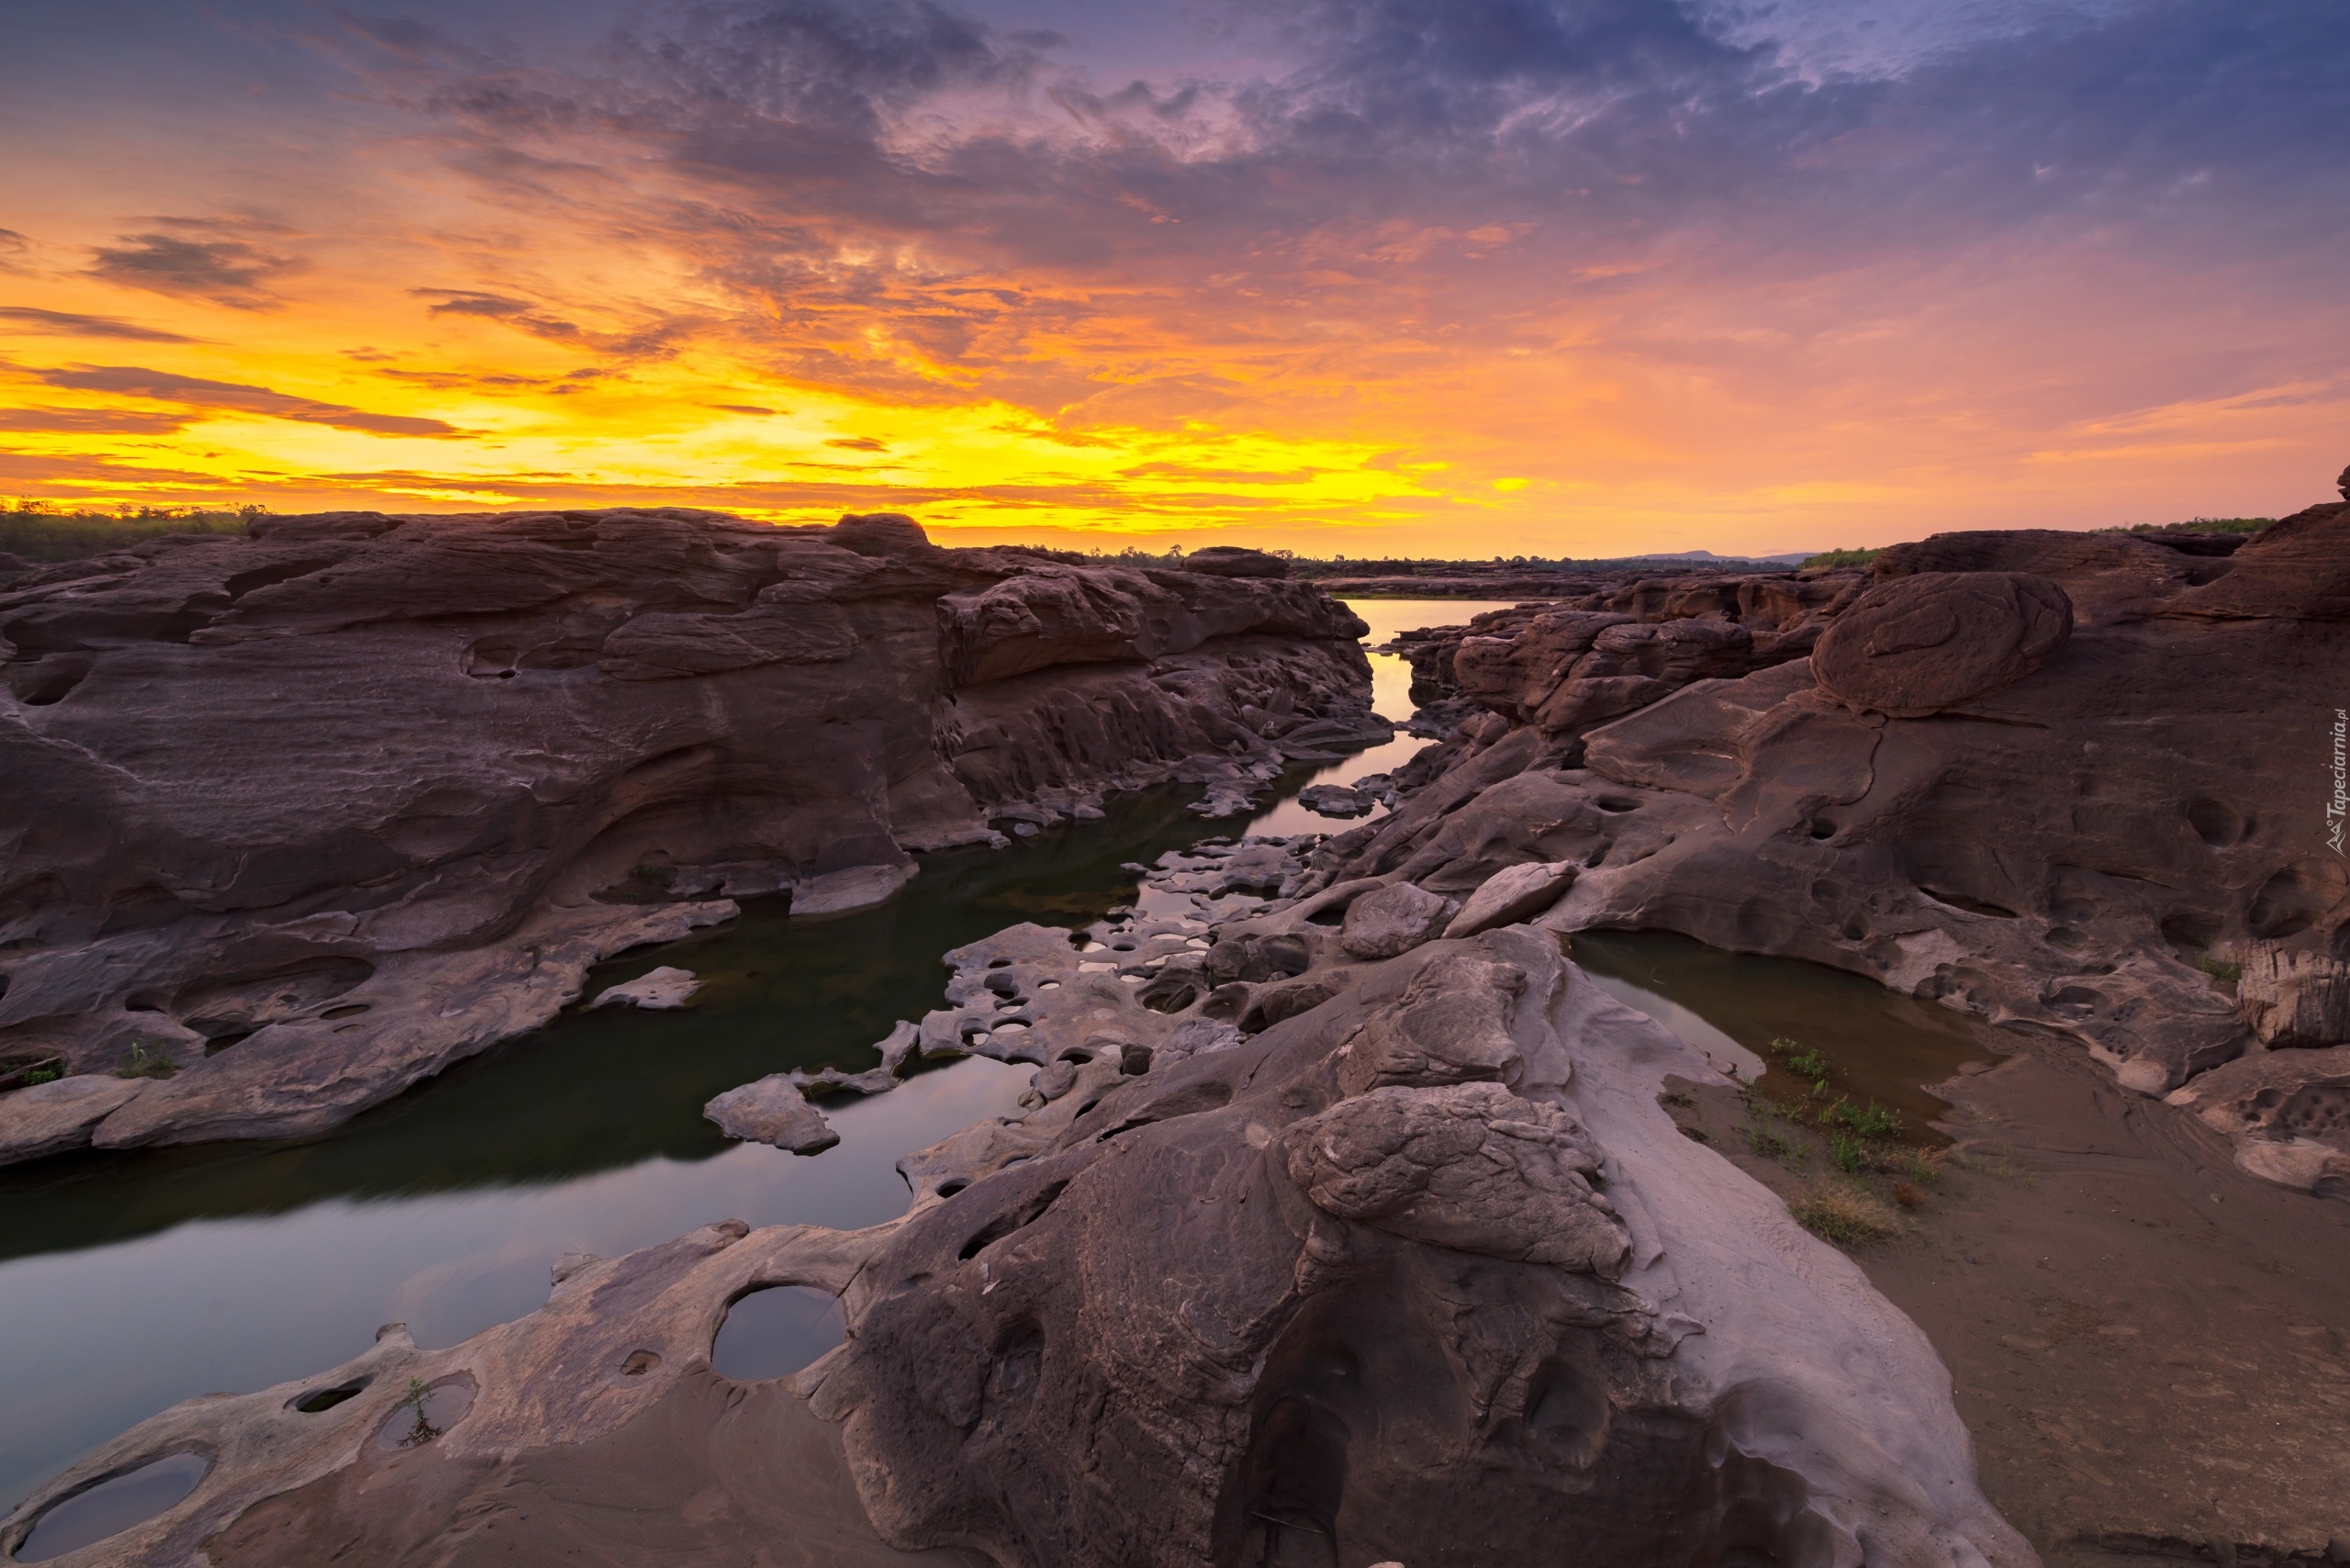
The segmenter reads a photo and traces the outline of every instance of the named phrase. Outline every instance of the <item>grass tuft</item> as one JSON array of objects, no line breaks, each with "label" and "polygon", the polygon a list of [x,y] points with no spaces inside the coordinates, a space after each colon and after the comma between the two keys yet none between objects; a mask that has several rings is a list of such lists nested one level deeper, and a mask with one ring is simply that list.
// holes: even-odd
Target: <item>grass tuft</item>
[{"label": "grass tuft", "polygon": [[1884,1202],[1863,1187],[1842,1181],[1823,1181],[1807,1188],[1789,1204],[1789,1213],[1802,1227],[1840,1247],[1852,1247],[1885,1238],[1899,1231],[1899,1219]]},{"label": "grass tuft", "polygon": [[142,1042],[134,1041],[127,1053],[123,1063],[117,1070],[117,1076],[126,1079],[168,1079],[178,1071],[177,1064],[166,1054],[160,1051],[149,1052]]}]

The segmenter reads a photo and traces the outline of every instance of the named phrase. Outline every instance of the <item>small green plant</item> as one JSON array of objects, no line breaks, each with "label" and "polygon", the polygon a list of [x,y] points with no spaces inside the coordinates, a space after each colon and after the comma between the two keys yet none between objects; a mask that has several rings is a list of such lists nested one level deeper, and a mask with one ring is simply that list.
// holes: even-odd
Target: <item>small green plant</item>
[{"label": "small green plant", "polygon": [[1868,1170],[1869,1159],[1865,1147],[1857,1139],[1848,1135],[1839,1133],[1830,1137],[1830,1157],[1837,1168],[1851,1174],[1858,1175]]},{"label": "small green plant", "polygon": [[53,1056],[0,1060],[0,1092],[32,1086],[53,1081],[64,1076],[64,1062],[62,1057]]},{"label": "small green plant", "polygon": [[1792,1163],[1800,1157],[1800,1148],[1795,1142],[1774,1129],[1750,1124],[1741,1130],[1750,1148],[1757,1156]]},{"label": "small green plant", "polygon": [[2223,959],[2206,950],[2200,957],[2198,966],[2202,971],[2219,980],[2232,983],[2240,980],[2242,976],[2242,964]]},{"label": "small green plant", "polygon": [[1797,1196],[1789,1205],[1790,1214],[1803,1227],[1838,1246],[1852,1247],[1896,1234],[1900,1223],[1890,1208],[1867,1190],[1849,1182],[1832,1180],[1818,1182]]},{"label": "small green plant", "polygon": [[133,1040],[122,1066],[117,1070],[117,1076],[127,1079],[167,1079],[178,1070],[176,1063],[167,1055],[160,1051],[149,1052],[142,1041]]},{"label": "small green plant", "polygon": [[1902,1129],[1902,1119],[1898,1113],[1880,1106],[1872,1100],[1863,1107],[1855,1107],[1849,1099],[1840,1097],[1836,1103],[1821,1114],[1820,1120],[1823,1125],[1840,1125],[1848,1128],[1861,1139],[1884,1140],[1897,1135]]},{"label": "small green plant", "polygon": [[410,1410],[414,1413],[412,1428],[400,1439],[400,1447],[416,1447],[432,1441],[442,1434],[440,1429],[432,1425],[428,1417],[427,1404],[431,1391],[421,1379],[412,1377],[408,1380],[403,1397],[394,1410]]}]

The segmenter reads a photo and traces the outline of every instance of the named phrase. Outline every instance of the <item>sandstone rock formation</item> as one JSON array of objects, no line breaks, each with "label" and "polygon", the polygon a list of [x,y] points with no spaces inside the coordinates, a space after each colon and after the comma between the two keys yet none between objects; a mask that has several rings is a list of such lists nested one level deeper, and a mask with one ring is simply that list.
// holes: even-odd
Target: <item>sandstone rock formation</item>
[{"label": "sandstone rock formation", "polygon": [[[891,1038],[1012,1040],[1041,1066],[1026,1118],[980,1124],[901,1162],[916,1198],[904,1218],[856,1233],[722,1224],[618,1260],[565,1259],[542,1311],[442,1350],[420,1350],[397,1327],[346,1366],[257,1394],[189,1401],[106,1444],[0,1523],[9,1547],[73,1487],[179,1450],[208,1456],[204,1481],[166,1513],[63,1563],[178,1564],[200,1544],[224,1568],[321,1562],[362,1545],[393,1563],[572,1537],[559,1499],[532,1485],[557,1445],[588,1445],[630,1483],[629,1508],[685,1560],[710,1561],[709,1520],[828,1518],[806,1479],[846,1471],[879,1538],[897,1549],[956,1546],[1003,1563],[1169,1565],[1552,1561],[1563,1540],[1595,1561],[2031,1568],[2034,1554],[1980,1496],[1945,1373],[1919,1332],[1737,1168],[1682,1136],[1658,1102],[1672,1082],[1718,1082],[1703,1056],[1583,978],[1548,935],[1519,925],[1364,964],[1343,950],[1336,924],[1353,904],[1404,884],[1375,879],[1283,901],[1262,893],[1299,884],[1298,844],[1254,842],[1169,857],[1148,880],[1168,909],[1071,933],[1019,925],[953,956],[960,1003]],[[789,1283],[840,1295],[849,1339],[781,1384],[732,1385],[708,1369],[729,1305],[752,1290]],[[1207,998],[1143,1000],[1197,943],[1240,955],[1292,943],[1328,998],[1253,1035],[1202,1015]],[[442,1427],[401,1462],[383,1436],[406,1421],[400,1390],[456,1390]],[[832,1433],[789,1425],[801,1399]]]},{"label": "sandstone rock formation", "polygon": [[1340,935],[1341,946],[1352,957],[1373,959],[1395,957],[1441,935],[1458,906],[1453,902],[1404,881],[1357,897],[1345,910]]},{"label": "sandstone rock formation", "polygon": [[1315,814],[1340,819],[1362,816],[1372,811],[1377,803],[1370,795],[1350,787],[1334,784],[1317,784],[1299,791],[1298,803]]},{"label": "sandstone rock formation", "polygon": [[839,1137],[808,1102],[802,1084],[789,1073],[773,1075],[718,1094],[707,1103],[704,1114],[730,1138],[767,1144],[800,1154],[816,1154],[839,1143]]},{"label": "sandstone rock formation", "polygon": [[661,966],[629,982],[609,988],[599,994],[590,1007],[626,1006],[651,1011],[671,1011],[685,1008],[700,988],[700,981],[689,971],[671,966]]},{"label": "sandstone rock formation", "polygon": [[103,1147],[313,1132],[565,1006],[599,958],[728,917],[740,897],[788,894],[796,913],[842,910],[886,898],[916,871],[915,854],[1096,811],[1102,790],[1187,779],[1235,810],[1292,758],[1329,759],[1389,732],[1370,718],[1358,621],[1317,589],[1243,560],[1202,571],[1069,566],[1014,551],[944,551],[903,517],[847,518],[837,528],[773,528],[703,512],[621,510],[435,518],[346,513],[262,520],[248,538],[185,535],[15,577],[0,602],[0,1060],[62,1060],[74,1090],[0,1094],[0,1161],[89,1142]]},{"label": "sandstone rock formation", "polygon": [[[1412,644],[1425,687],[1472,697],[1485,711],[1397,772],[1405,792],[1393,814],[1333,839],[1316,860],[1318,879],[1336,887],[1373,875],[1464,896],[1513,868],[1571,863],[1581,873],[1541,925],[1673,929],[1716,946],[1826,962],[2002,1022],[2076,1037],[2132,1090],[2163,1095],[2251,1052],[2268,1052],[2256,1077],[2284,1103],[2300,1082],[2331,1094],[2327,1047],[2350,1040],[2350,864],[2328,835],[2334,728],[2350,673],[2350,503],[2324,503],[2252,535],[1957,533],[1886,550],[1868,574],[1853,570],[1622,585],[1559,605],[1503,611]],[[2229,1113],[2243,1163],[2311,1187],[2327,1162],[2261,1147],[2288,1137],[2322,1141],[2350,1161],[2350,1136],[2322,1116],[2288,1136],[2270,1118]]]}]

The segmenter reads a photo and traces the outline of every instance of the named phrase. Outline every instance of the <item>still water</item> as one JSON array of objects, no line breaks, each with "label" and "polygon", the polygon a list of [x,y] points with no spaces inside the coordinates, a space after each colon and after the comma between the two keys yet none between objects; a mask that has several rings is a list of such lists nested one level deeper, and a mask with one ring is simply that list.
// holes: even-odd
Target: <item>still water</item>
[{"label": "still water", "polygon": [[[796,921],[754,905],[727,928],[606,966],[589,993],[666,963],[695,969],[707,987],[685,1014],[570,1014],[341,1127],[309,1139],[72,1157],[0,1174],[0,1513],[83,1450],[178,1400],[207,1392],[252,1389],[322,1370],[367,1348],[379,1323],[406,1321],[421,1345],[443,1346],[532,1310],[545,1298],[551,1260],[572,1250],[612,1256],[722,1218],[859,1226],[901,1213],[909,1196],[894,1161],[986,1115],[1009,1114],[1030,1072],[975,1058],[922,1073],[890,1095],[824,1103],[842,1143],[814,1159],[722,1139],[699,1110],[719,1091],[789,1068],[863,1070],[891,1025],[940,1003],[944,952],[1022,919],[1080,926],[1135,897],[1134,879],[1119,868],[1240,826],[1192,816],[1189,790],[1121,798],[1106,821],[1053,828],[1003,850],[937,854],[890,904],[840,918]],[[1849,1059],[1874,1094],[1921,1125],[1937,1104],[1918,1089],[1974,1055],[1963,1020],[1811,966],[1719,954],[1674,937],[1585,934],[1576,956],[1615,989],[1726,1059],[1749,1060],[1774,1035],[1794,1035]],[[1394,769],[1427,742],[1404,735],[1344,762],[1281,779],[1282,800],[1247,826],[1282,834],[1345,827],[1294,805],[1297,788]],[[1374,647],[1410,627],[1455,623],[1495,605],[1463,601],[1357,600]],[[767,1327],[741,1326],[744,1356],[792,1359],[834,1327],[778,1295]],[[1409,713],[1409,669],[1399,657],[1373,655],[1375,705],[1392,719]]]},{"label": "still water", "polygon": [[[1520,601],[1371,599],[1352,599],[1344,602],[1371,626],[1364,644],[1372,650],[1383,646],[1403,631],[1432,626],[1462,624],[1477,613],[1508,608]],[[1297,788],[1324,783],[1348,784],[1371,773],[1392,773],[1428,744],[1426,739],[1398,733],[1393,740],[1323,768],[1300,781]],[[1371,653],[1373,711],[1399,722],[1415,710],[1409,693],[1413,675],[1407,662],[1393,654]],[[1271,808],[1251,821],[1248,831],[1276,835],[1339,831],[1385,814],[1384,807],[1352,822],[1336,821],[1315,814],[1297,803],[1292,790]]]},{"label": "still water", "polygon": [[[725,929],[610,964],[592,977],[589,994],[665,963],[695,969],[706,985],[685,1014],[570,1014],[333,1131],[307,1139],[72,1157],[0,1173],[0,1514],[84,1450],[178,1400],[207,1392],[249,1390],[319,1371],[366,1349],[380,1323],[406,1321],[420,1345],[444,1347],[543,1302],[552,1259],[573,1250],[612,1256],[722,1218],[862,1226],[901,1213],[909,1196],[895,1160],[983,1117],[1011,1113],[1030,1072],[976,1058],[922,1073],[892,1094],[824,1104],[842,1143],[813,1159],[725,1140],[701,1117],[700,1105],[721,1091],[789,1068],[863,1070],[897,1018],[916,1018],[943,1001],[943,953],[1022,919],[1080,926],[1134,898],[1134,878],[1119,868],[1243,826],[1191,815],[1189,790],[1119,798],[1106,821],[1055,828],[1005,848],[931,855],[906,892],[881,908],[834,919],[796,921],[754,905]],[[1306,782],[1392,768],[1427,743],[1402,737],[1348,763],[1281,779],[1285,802],[1247,826],[1291,834],[1342,826],[1285,803]],[[1405,627],[1458,622],[1485,605],[1393,600],[1360,603],[1378,644]],[[1409,713],[1407,666],[1375,655],[1375,702],[1393,718]]]}]

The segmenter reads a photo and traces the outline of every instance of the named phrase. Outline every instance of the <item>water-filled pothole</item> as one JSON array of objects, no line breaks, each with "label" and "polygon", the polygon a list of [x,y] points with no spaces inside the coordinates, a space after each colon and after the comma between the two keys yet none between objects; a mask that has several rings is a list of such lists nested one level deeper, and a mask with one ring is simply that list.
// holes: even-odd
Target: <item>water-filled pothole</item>
[{"label": "water-filled pothole", "polygon": [[462,1374],[427,1386],[412,1379],[407,1390],[407,1396],[379,1425],[372,1440],[376,1447],[395,1450],[422,1447],[438,1439],[468,1414],[477,1390],[472,1377]]},{"label": "water-filled pothole", "polygon": [[787,1285],[756,1290],[733,1302],[713,1344],[711,1361],[714,1371],[736,1382],[755,1382],[794,1374],[844,1340],[846,1331],[840,1302],[832,1294],[808,1286]]},{"label": "water-filled pothole", "polygon": [[54,1559],[106,1539],[164,1513],[190,1495],[209,1468],[209,1462],[199,1453],[181,1452],[159,1459],[70,1496],[45,1511],[13,1555],[16,1561],[29,1562]]},{"label": "water-filled pothole", "polygon": [[1605,988],[1672,1028],[1719,1062],[1735,1062],[1739,1077],[1774,1100],[1814,1102],[1816,1081],[1830,1082],[1830,1098],[1845,1097],[1856,1105],[1880,1105],[1898,1115],[1910,1141],[1940,1143],[1929,1126],[1949,1111],[1926,1087],[1951,1079],[1965,1065],[1996,1058],[1996,1035],[1980,1021],[1889,990],[1865,978],[1803,961],[1725,952],[1673,934],[1585,931],[1572,936],[1572,957]]}]

